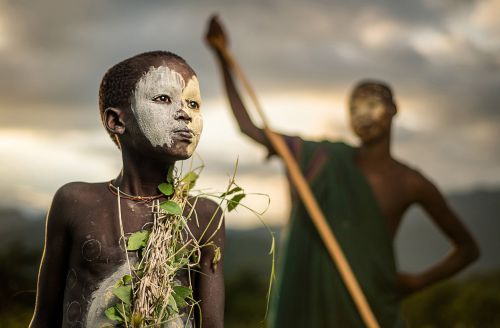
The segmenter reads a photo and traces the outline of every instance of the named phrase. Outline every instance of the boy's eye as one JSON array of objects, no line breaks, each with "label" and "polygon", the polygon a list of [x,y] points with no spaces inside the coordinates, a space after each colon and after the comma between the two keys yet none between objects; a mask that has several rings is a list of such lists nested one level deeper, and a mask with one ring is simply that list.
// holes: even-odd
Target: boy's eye
[{"label": "boy's eye", "polygon": [[159,95],[155,97],[154,96],[153,101],[158,102],[165,103],[169,103],[167,104],[171,103],[171,98],[167,95]]},{"label": "boy's eye", "polygon": [[189,108],[194,109],[199,109],[200,106],[199,106],[198,102],[190,100],[186,102],[188,103],[187,104]]}]

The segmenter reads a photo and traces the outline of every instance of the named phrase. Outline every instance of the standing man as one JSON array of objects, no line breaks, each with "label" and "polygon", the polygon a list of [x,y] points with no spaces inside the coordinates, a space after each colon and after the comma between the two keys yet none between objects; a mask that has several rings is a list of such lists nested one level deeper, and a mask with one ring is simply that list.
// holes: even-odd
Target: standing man
[{"label": "standing man", "polygon": [[[391,132],[392,120],[397,111],[391,90],[386,84],[378,81],[363,81],[354,88],[350,98],[350,111],[351,127],[362,143],[356,148],[341,142],[316,142],[304,140],[298,137],[283,136],[296,159],[333,231],[341,246],[380,326],[385,327],[403,326],[399,311],[400,296],[406,296],[453,275],[478,258],[479,251],[475,241],[456,215],[449,207],[439,191],[424,175],[393,158],[391,152]],[[363,322],[337,270],[312,223],[306,210],[296,193],[292,189],[292,210],[278,269],[278,280],[271,307],[269,319],[269,327],[364,327]],[[425,271],[417,274],[397,272],[394,255],[393,240],[405,212],[413,203],[421,206],[446,237],[452,242],[452,250],[446,257]],[[233,80],[232,70],[224,55],[228,42],[222,27],[216,18],[212,18],[206,37],[208,44],[213,50],[222,72],[229,101],[234,115],[242,132],[268,149],[272,155],[275,151],[262,129],[253,124],[241,99]]]}]

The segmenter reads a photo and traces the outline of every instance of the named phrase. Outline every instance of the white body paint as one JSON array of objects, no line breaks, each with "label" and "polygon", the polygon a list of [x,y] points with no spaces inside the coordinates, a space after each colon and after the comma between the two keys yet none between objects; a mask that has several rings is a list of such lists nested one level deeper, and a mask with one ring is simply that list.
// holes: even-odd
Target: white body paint
[{"label": "white body paint", "polygon": [[[197,78],[194,76],[186,83],[181,74],[166,66],[151,67],[149,71],[137,82],[131,107],[140,129],[153,146],[168,147],[172,147],[174,140],[175,130],[189,128],[193,133],[192,143],[187,147],[189,155],[193,153],[198,143],[203,127],[202,117],[199,109],[193,109],[187,106],[189,101],[195,101],[201,105],[201,97]],[[165,95],[170,97],[172,103],[161,103],[153,100],[156,96]],[[178,118],[178,112],[182,110],[191,117],[191,122],[186,122]]]},{"label": "white body paint", "polygon": [[117,281],[119,281],[124,275],[129,274],[128,264],[125,262],[113,273],[101,282],[98,289],[92,294],[91,301],[88,310],[86,320],[86,327],[92,327],[101,328],[113,326],[114,322],[110,320],[105,316],[104,311],[119,301],[117,297],[113,295],[112,290]]},{"label": "white body paint", "polygon": [[[105,310],[119,302],[119,299],[112,293],[112,289],[114,286],[124,275],[129,274],[128,264],[126,262],[118,267],[116,271],[106,278],[101,282],[98,289],[92,294],[90,304],[88,308],[85,324],[85,327],[92,328],[105,328],[114,327],[115,322],[108,319],[104,314]],[[191,321],[187,321],[187,316],[183,315],[169,321],[161,327],[164,328],[192,328]],[[137,259],[131,258],[131,265],[137,264]],[[180,280],[176,282],[180,284]]]},{"label": "white body paint", "polygon": [[363,97],[365,98],[354,99],[351,104],[351,113],[350,117],[353,130],[359,135],[367,139],[380,135],[390,122],[390,116],[386,107],[381,98],[374,96]]}]

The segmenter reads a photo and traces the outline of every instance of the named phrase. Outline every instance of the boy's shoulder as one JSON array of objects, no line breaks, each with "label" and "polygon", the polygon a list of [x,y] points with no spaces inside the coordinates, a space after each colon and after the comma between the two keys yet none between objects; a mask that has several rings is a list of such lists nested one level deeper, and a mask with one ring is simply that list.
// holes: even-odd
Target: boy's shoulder
[{"label": "boy's shoulder", "polygon": [[51,204],[47,218],[47,226],[51,231],[59,233],[65,232],[67,228],[73,227],[74,222],[87,215],[90,211],[95,210],[98,204],[105,195],[102,191],[106,191],[106,183],[97,183],[71,182],[62,186],[56,191]]},{"label": "boy's shoulder", "polygon": [[60,187],[56,192],[53,198],[50,210],[50,213],[54,215],[74,215],[83,214],[81,209],[87,209],[94,208],[100,204],[102,200],[108,197],[109,191],[106,183],[70,182]]},{"label": "boy's shoulder", "polygon": [[59,188],[56,192],[54,196],[54,202],[60,202],[65,203],[70,202],[75,204],[75,205],[81,202],[85,202],[94,198],[99,197],[105,192],[109,192],[107,189],[107,183],[102,182],[98,183],[76,182],[69,182]]},{"label": "boy's shoulder", "polygon": [[202,197],[194,197],[189,200],[190,205],[194,207],[196,214],[191,214],[191,220],[196,221],[193,227],[195,234],[199,236],[208,237],[224,229],[224,223],[223,210],[218,203],[208,198]]},{"label": "boy's shoulder", "polygon": [[206,212],[210,212],[212,213],[219,209],[219,204],[213,200],[205,197],[191,197],[190,199],[190,203],[192,204],[196,203],[196,210],[199,211]]}]

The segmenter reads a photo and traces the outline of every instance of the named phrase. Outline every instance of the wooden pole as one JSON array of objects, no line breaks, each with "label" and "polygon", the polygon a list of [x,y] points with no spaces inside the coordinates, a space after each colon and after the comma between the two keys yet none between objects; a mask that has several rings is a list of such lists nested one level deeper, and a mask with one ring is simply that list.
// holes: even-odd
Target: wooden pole
[{"label": "wooden pole", "polygon": [[267,137],[278,154],[282,157],[289,172],[292,183],[297,191],[305,206],[331,258],[336,265],[345,284],[366,326],[370,328],[378,328],[379,326],[376,319],[342,250],[328,224],[310,188],[285,142],[281,136],[271,131],[267,118],[253,89],[245,75],[232,55],[225,47],[218,48],[226,60],[233,69],[237,77],[240,79],[252,100],[260,116],[263,123],[263,129]]}]

